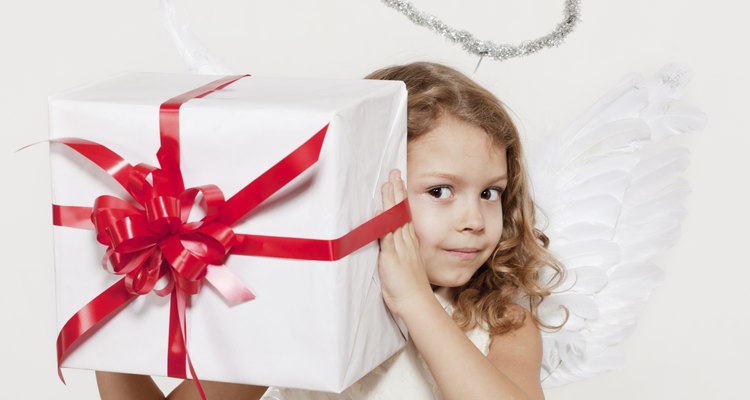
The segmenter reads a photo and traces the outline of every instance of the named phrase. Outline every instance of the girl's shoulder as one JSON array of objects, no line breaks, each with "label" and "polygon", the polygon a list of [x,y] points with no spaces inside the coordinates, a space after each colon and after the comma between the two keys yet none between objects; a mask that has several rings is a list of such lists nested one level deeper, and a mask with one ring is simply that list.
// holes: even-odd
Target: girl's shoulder
[{"label": "girl's shoulder", "polygon": [[491,334],[487,323],[480,323],[472,329],[466,332],[466,336],[480,349],[485,356],[489,357],[492,349],[496,356],[500,348],[523,348],[527,351],[532,351],[532,355],[538,353],[541,360],[542,343],[541,332],[532,313],[523,306],[516,304],[511,304],[507,306],[513,312],[523,316],[523,324],[517,329],[510,332],[499,334]]},{"label": "girl's shoulder", "polygon": [[514,303],[507,306],[509,311],[523,317],[523,322],[519,328],[506,333],[491,335],[492,344],[513,341],[522,341],[529,342],[528,345],[537,344],[541,350],[541,331],[537,323],[535,318],[528,309],[520,305]]},{"label": "girl's shoulder", "polygon": [[535,319],[529,310],[517,304],[511,304],[510,306],[514,312],[523,313],[524,317],[523,323],[518,329],[502,334],[488,335],[488,351],[486,355],[491,362],[502,369],[505,374],[520,377],[538,377],[541,366],[543,354],[541,331]]}]

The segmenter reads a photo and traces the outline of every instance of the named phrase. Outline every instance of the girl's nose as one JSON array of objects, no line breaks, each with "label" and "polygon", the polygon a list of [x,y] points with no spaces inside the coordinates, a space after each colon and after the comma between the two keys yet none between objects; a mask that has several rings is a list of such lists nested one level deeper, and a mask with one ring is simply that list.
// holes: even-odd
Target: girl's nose
[{"label": "girl's nose", "polygon": [[458,227],[460,231],[483,231],[485,226],[483,214],[479,204],[477,202],[469,201],[463,205],[463,209],[461,213],[461,216]]}]

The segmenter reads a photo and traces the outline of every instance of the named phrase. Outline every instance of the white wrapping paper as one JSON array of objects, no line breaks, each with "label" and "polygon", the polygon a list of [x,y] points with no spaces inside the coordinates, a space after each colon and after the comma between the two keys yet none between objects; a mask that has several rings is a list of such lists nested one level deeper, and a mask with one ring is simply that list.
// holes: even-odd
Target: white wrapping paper
[{"label": "white wrapping paper", "polygon": [[[238,233],[322,239],[337,239],[373,216],[382,208],[379,189],[392,167],[405,171],[406,147],[406,90],[401,82],[365,80],[314,80],[247,77],[203,98],[190,100],[180,110],[181,165],[186,187],[215,183],[227,199],[330,122],[319,162],[250,213],[232,228]],[[378,242],[373,242],[339,261],[311,261],[231,255],[226,264],[257,296],[255,300],[229,307],[208,284],[193,299],[187,314],[188,349],[199,379],[340,392],[404,346],[406,337],[383,304],[377,278]],[[76,137],[95,141],[112,149],[132,164],[143,162],[157,166],[156,153],[159,146],[158,106],[166,100],[214,80],[216,76],[181,74],[129,73],[95,84],[84,86],[50,98],[50,138]],[[150,293],[134,300],[67,357],[64,367],[166,376],[169,299]],[[55,226],[54,235],[58,331],[71,316],[120,277],[102,271],[101,261],[105,248],[96,242],[94,231]],[[50,146],[53,204],[91,206],[98,195],[111,194],[129,200],[128,195],[112,178],[66,146]]]}]

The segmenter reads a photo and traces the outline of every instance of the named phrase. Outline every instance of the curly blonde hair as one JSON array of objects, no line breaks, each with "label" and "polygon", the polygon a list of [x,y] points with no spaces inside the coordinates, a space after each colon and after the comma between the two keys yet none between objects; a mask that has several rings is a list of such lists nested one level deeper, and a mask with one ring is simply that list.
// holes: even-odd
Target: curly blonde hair
[{"label": "curly blonde hair", "polygon": [[[492,256],[477,271],[467,283],[450,291],[450,299],[454,306],[453,319],[462,330],[468,330],[483,322],[492,335],[503,334],[517,329],[523,325],[526,314],[517,307],[508,307],[521,299],[528,301],[528,308],[538,325],[557,330],[563,325],[555,326],[546,325],[538,316],[538,306],[564,278],[564,267],[548,250],[549,239],[543,232],[535,228],[535,206],[531,195],[519,134],[503,104],[491,93],[460,72],[445,65],[426,62],[417,62],[380,69],[369,74],[365,79],[398,80],[405,82],[408,93],[407,135],[409,143],[430,131],[437,125],[442,115],[447,114],[480,127],[492,138],[493,143],[505,148],[508,165],[508,185],[501,198],[503,210],[503,232]],[[547,266],[553,273],[549,282],[541,283],[541,272]]]}]

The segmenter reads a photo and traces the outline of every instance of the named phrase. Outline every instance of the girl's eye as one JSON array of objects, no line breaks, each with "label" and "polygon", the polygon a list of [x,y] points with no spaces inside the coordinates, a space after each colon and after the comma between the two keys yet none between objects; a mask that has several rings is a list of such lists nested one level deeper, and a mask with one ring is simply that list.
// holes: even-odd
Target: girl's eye
[{"label": "girl's eye", "polygon": [[502,194],[503,189],[501,188],[488,188],[483,191],[481,195],[481,198],[487,200],[493,201],[499,199],[501,194]]},{"label": "girl's eye", "polygon": [[439,199],[445,199],[449,198],[451,194],[450,189],[449,187],[445,186],[438,186],[436,187],[430,188],[427,192],[433,197]]}]

